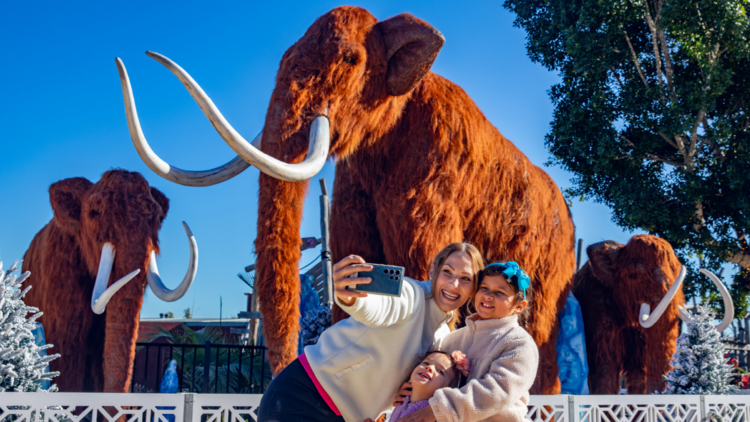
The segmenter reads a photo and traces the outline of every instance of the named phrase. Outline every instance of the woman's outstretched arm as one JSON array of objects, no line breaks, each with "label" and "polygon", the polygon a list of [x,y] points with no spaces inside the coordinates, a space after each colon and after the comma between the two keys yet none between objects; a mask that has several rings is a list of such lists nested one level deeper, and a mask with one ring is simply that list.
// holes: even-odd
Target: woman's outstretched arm
[{"label": "woman's outstretched arm", "polygon": [[354,319],[366,325],[374,327],[393,325],[405,321],[418,311],[420,306],[424,306],[424,292],[416,283],[405,277],[400,296],[396,297],[349,291],[347,287],[351,285],[370,283],[371,279],[366,277],[349,277],[355,273],[373,270],[372,266],[368,265],[360,256],[350,255],[336,264],[333,269],[333,280],[335,291],[335,296],[337,304]]}]

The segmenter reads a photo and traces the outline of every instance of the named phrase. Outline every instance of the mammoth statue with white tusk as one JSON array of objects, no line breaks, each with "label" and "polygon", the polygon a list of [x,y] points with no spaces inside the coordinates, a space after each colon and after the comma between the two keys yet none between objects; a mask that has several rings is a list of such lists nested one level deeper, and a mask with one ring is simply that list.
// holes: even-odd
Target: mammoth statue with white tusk
[{"label": "mammoth statue with white tusk", "polygon": [[170,302],[180,299],[191,286],[197,273],[198,257],[197,244],[187,224],[183,224],[189,239],[190,257],[187,274],[175,290],[168,289],[161,281],[156,262],[159,246],[158,234],[169,207],[169,201],[161,192],[150,186],[140,174],[123,170],[110,170],[95,184],[84,178],[70,178],[51,184],[49,191],[54,217],[33,239],[24,257],[23,267],[32,274],[24,284],[34,286],[26,296],[26,304],[42,309],[44,313],[40,320],[44,326],[47,342],[54,344],[62,357],[50,363],[51,370],[62,372],[56,382],[61,392],[129,392],[141,306],[147,284],[159,299]]},{"label": "mammoth statue with white tusk", "polygon": [[[557,316],[563,309],[574,271],[574,225],[564,197],[549,175],[530,161],[513,143],[502,135],[461,87],[430,70],[446,40],[440,30],[407,12],[380,21],[366,9],[341,5],[318,17],[281,58],[261,134],[251,141],[243,139],[186,71],[165,56],[152,52],[146,53],[178,77],[224,141],[238,155],[228,163],[212,170],[188,171],[173,167],[157,156],[146,141],[139,122],[130,81],[122,60],[117,60],[129,131],[138,154],[153,171],[172,182],[190,186],[207,186],[227,180],[252,165],[259,169],[256,287],[266,330],[267,355],[274,375],[298,357],[300,228],[307,181],[317,173],[329,157],[337,161],[330,220],[330,249],[334,262],[349,254],[357,254],[369,262],[386,262],[404,267],[406,276],[426,280],[431,260],[443,245],[464,240],[476,245],[488,260],[513,260],[528,269],[535,296],[527,329],[539,348],[540,362],[532,389],[532,394],[555,394],[560,392],[556,354]],[[347,314],[334,306],[334,320]]]},{"label": "mammoth statue with white tusk", "polygon": [[[664,390],[663,375],[668,372],[679,332],[680,319],[690,318],[682,307],[685,302],[681,287],[685,276],[685,268],[681,265],[669,243],[662,239],[648,235],[636,235],[625,246],[611,240],[591,245],[587,248],[589,261],[576,273],[573,284],[573,293],[580,302],[584,323],[589,371],[589,386],[592,394],[618,394],[621,372],[625,377],[628,394],[644,394]],[[700,271],[709,276],[719,289],[725,304],[726,314],[717,329],[723,332],[734,316],[732,301],[726,288],[712,273]]]}]

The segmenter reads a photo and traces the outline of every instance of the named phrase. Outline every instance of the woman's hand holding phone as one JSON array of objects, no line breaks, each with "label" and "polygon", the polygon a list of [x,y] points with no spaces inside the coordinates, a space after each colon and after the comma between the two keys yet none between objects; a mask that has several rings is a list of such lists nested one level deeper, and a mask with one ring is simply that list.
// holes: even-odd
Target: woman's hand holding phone
[{"label": "woman's hand holding phone", "polygon": [[346,306],[352,306],[358,297],[366,297],[367,293],[351,291],[347,289],[348,286],[360,284],[366,284],[371,282],[371,278],[367,277],[351,277],[354,273],[370,271],[374,268],[367,264],[365,260],[359,256],[355,255],[349,255],[334,265],[332,277],[334,285],[334,293],[339,300]]}]

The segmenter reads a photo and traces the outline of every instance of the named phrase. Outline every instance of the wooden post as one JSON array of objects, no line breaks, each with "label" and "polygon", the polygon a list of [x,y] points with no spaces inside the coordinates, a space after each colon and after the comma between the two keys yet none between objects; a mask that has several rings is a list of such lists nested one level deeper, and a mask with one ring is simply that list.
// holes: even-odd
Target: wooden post
[{"label": "wooden post", "polygon": [[[742,344],[743,348],[750,343],[750,316],[746,316],[744,319],[745,335]],[[744,364],[743,369],[747,370],[750,365],[750,354],[747,350],[743,350],[744,354]]]},{"label": "wooden post", "polygon": [[581,265],[582,253],[583,243],[583,239],[578,239],[577,248],[576,267],[576,271],[580,270]]},{"label": "wooden post", "polygon": [[250,345],[257,346],[258,341],[259,321],[260,323],[259,314],[259,306],[258,295],[253,293],[244,293],[247,297],[247,312],[240,312],[240,318],[246,317],[250,319],[245,331],[244,345]]},{"label": "wooden post", "polygon": [[[253,346],[257,346],[258,344],[259,318],[253,318],[250,322],[250,338]],[[257,293],[252,295],[251,307],[250,311],[254,313],[259,313],[259,301]]]},{"label": "wooden post", "polygon": [[321,252],[323,276],[327,286],[326,293],[327,297],[326,300],[329,308],[332,308],[333,302],[332,279],[332,268],[330,248],[329,229],[330,205],[325,178],[319,179],[322,194],[320,197],[321,217],[320,215],[321,229]]}]

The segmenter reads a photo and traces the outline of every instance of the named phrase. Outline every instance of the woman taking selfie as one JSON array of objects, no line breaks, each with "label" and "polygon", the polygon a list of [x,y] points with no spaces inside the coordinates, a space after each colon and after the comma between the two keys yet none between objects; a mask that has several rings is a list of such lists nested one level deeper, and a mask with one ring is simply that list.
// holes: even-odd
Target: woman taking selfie
[{"label": "woman taking selfie", "polygon": [[395,297],[350,291],[346,287],[371,282],[369,278],[349,276],[374,269],[360,257],[352,254],[334,265],[333,279],[336,303],[352,317],[339,322],[325,331],[315,345],[305,347],[304,354],[284,369],[272,382],[263,395],[258,413],[258,422],[317,421],[336,421],[357,422],[376,417],[389,407],[401,384],[433,344],[451,331],[458,317],[458,308],[465,304],[476,287],[477,275],[483,268],[483,261],[479,252],[473,245],[453,242],[436,255],[431,268],[430,283],[421,283],[404,277],[400,296]]}]

